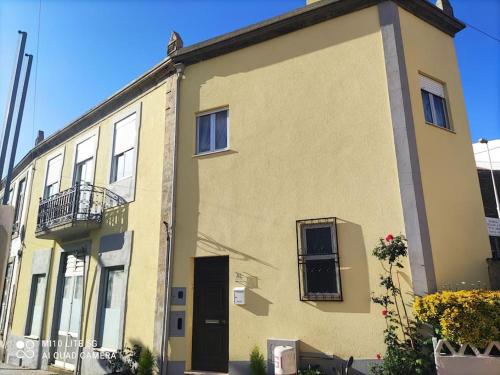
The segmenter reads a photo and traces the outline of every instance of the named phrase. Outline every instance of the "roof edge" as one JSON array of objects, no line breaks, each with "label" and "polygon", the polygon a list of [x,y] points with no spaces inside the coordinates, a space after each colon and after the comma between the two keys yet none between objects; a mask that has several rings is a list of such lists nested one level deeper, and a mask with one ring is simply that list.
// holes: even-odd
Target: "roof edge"
[{"label": "roof edge", "polygon": [[[175,70],[174,64],[170,58],[167,58],[162,61],[134,80],[65,126],[28,151],[25,155],[15,166],[13,172],[13,176],[17,176],[20,173],[35,159],[82,131],[92,126],[101,119],[126,104],[152,87],[161,82],[173,73]],[[3,188],[5,178],[0,181],[0,189]]]},{"label": "roof edge", "polygon": [[222,55],[316,24],[344,15],[376,5],[385,1],[393,1],[399,6],[451,36],[452,37],[466,26],[461,21],[444,13],[441,9],[425,0],[322,0],[289,12],[237,30],[207,40],[178,50],[171,56],[173,61],[187,65],[193,64]]}]

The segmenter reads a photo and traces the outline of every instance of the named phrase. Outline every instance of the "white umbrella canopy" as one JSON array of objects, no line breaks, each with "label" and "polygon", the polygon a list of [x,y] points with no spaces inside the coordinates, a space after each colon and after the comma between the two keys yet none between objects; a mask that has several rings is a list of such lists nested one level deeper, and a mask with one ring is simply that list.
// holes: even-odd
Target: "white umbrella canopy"
[{"label": "white umbrella canopy", "polygon": [[[476,165],[479,168],[486,169],[490,169],[487,148],[486,144],[480,143],[478,142],[473,144],[473,149],[475,157]],[[488,145],[490,152],[492,166],[494,170],[500,170],[500,138],[495,140],[489,140]]]}]

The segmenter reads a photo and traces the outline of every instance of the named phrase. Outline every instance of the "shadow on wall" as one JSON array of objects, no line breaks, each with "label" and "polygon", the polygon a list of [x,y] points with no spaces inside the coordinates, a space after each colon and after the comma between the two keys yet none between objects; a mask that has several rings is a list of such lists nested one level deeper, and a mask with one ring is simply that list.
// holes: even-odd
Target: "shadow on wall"
[{"label": "shadow on wall", "polygon": [[245,293],[246,297],[245,305],[237,305],[255,315],[260,316],[265,316],[269,315],[269,309],[272,302],[261,296],[255,292],[251,289],[247,289]]},{"label": "shadow on wall", "polygon": [[[328,355],[321,356],[321,353],[317,354],[304,354],[300,353],[300,365],[301,369],[306,369],[310,367],[314,367],[319,366],[323,374],[332,375],[330,374],[337,375],[337,371],[341,371],[346,366],[347,360],[334,356],[326,356]],[[349,372],[350,375],[362,375],[367,373],[365,372],[361,372],[354,368],[351,368]]]},{"label": "shadow on wall", "polygon": [[219,256],[223,253],[227,253],[230,257],[230,258],[244,261],[254,261],[258,263],[271,268],[276,269],[276,267],[269,263],[265,262],[260,259],[244,253],[235,249],[222,244],[218,242],[209,236],[200,232],[197,239],[199,248],[209,253]]},{"label": "shadow on wall", "polygon": [[[243,49],[236,53],[225,55],[223,60],[215,59],[204,62],[204,69],[186,69],[184,82],[181,87],[181,102],[187,105],[181,109],[178,136],[178,149],[183,150],[193,150],[195,139],[194,112],[209,109],[202,107],[202,89],[211,81],[220,77],[239,76],[246,73],[272,66],[284,61],[288,61],[300,56],[304,56],[369,35],[379,33],[378,18],[374,21],[370,13],[363,13],[367,22],[363,19],[352,28],[352,17],[341,17],[335,20],[336,27],[331,27],[331,23],[327,22],[289,34],[273,40]],[[198,246],[215,255],[221,255],[220,250],[240,259],[253,260],[269,267],[276,268],[272,265],[251,257],[237,250],[224,246],[203,233],[198,232],[198,222],[200,214],[200,200],[199,167],[208,160],[195,158],[188,152],[180,152],[178,156],[177,181],[177,190],[180,195],[191,199],[178,199],[176,211],[178,227],[178,239],[183,239],[175,246],[182,246],[183,252],[186,256],[194,256]],[[242,84],[240,92],[234,94],[248,98],[259,97],[258,103],[265,103],[265,106],[252,108],[253,111],[268,111],[281,108],[284,104],[276,99],[275,90],[265,86],[249,87]],[[318,74],[312,77],[319,82],[324,79],[323,66],[318,66]],[[287,89],[286,82],[294,82],[296,70],[290,70],[290,80],[284,80],[283,89]],[[219,154],[207,157],[213,159],[232,157],[232,154]],[[241,186],[240,189],[257,189],[257,186]],[[307,71],[314,72],[316,67],[307,65]],[[335,78],[342,81],[344,75],[338,73]],[[238,126],[253,126],[242,121]],[[185,273],[187,269],[176,269],[176,272]],[[288,126],[302,126],[305,124],[288,124]],[[222,101],[219,105],[234,104]],[[256,148],[253,152],[261,152]],[[314,87],[313,81],[310,87]],[[233,96],[227,96],[228,100]]]},{"label": "shadow on wall", "polygon": [[129,203],[115,207],[106,209],[103,216],[102,230],[106,232],[114,233],[125,232],[128,230],[128,219]]},{"label": "shadow on wall", "polygon": [[340,263],[340,273],[342,289],[343,302],[339,303],[325,302],[315,302],[309,301],[307,303],[322,311],[327,312],[370,313],[371,298],[369,281],[368,258],[371,254],[365,245],[361,225],[339,219],[337,219],[337,228],[338,244]]},{"label": "shadow on wall", "polygon": [[331,28],[332,22],[325,22],[303,29],[298,32],[280,36],[279,41],[273,40],[255,46],[251,46],[227,57],[228,63],[224,64],[214,59],[212,64],[201,72],[199,76],[188,78],[199,80],[199,87],[215,77],[224,77],[253,71],[316,52],[360,38],[373,34],[379,33],[378,19],[374,22],[371,14],[363,14],[364,19],[358,19],[356,27],[352,27],[352,17],[341,17],[334,20],[336,26]]},{"label": "shadow on wall", "polygon": [[[338,370],[340,370],[347,365],[348,358],[341,358],[332,354],[325,353],[301,341],[300,344],[300,349],[299,360],[301,369],[306,369],[310,366],[319,366],[323,373],[330,375],[336,375]],[[357,360],[354,357],[354,361],[349,373],[351,375],[357,375],[368,374],[372,365],[374,365],[376,360]]]}]

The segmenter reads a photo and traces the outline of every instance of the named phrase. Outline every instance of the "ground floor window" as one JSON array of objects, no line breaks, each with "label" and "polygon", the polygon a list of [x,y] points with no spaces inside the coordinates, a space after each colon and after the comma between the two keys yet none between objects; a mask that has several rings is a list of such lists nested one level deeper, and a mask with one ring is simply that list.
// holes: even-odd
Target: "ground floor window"
[{"label": "ground floor window", "polygon": [[30,299],[28,311],[28,316],[26,330],[26,335],[36,337],[40,337],[42,324],[44,299],[46,278],[46,274],[35,274],[32,278],[32,282],[30,295]]},{"label": "ground floor window", "polygon": [[297,221],[297,235],[300,300],[342,300],[339,266],[339,261],[337,241],[336,218],[327,218],[323,219],[314,219]]},{"label": "ground floor window", "polygon": [[123,267],[104,268],[104,276],[101,291],[101,297],[100,326],[99,332],[100,346],[107,349],[119,349],[121,346],[118,333],[120,329],[122,309],[122,301],[124,297],[124,290],[125,280]]}]

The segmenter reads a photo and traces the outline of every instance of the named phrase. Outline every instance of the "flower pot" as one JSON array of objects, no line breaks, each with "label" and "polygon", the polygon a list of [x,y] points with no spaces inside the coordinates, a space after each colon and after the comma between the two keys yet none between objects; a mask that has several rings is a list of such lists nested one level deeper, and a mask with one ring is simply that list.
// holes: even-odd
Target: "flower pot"
[{"label": "flower pot", "polygon": [[[500,352],[500,343],[496,341],[490,343],[486,349],[482,352],[474,346],[467,344],[461,345],[457,351],[447,340],[433,338],[434,354],[436,367],[438,375],[500,375],[500,357],[489,355],[494,347]],[[466,354],[467,348],[474,353],[472,354]],[[450,353],[444,352],[446,348]]]}]

